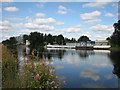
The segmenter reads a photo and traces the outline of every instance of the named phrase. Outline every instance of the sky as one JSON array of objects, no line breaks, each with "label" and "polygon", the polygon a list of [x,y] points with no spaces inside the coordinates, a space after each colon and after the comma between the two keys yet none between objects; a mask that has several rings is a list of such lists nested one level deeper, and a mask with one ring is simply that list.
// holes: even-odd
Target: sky
[{"label": "sky", "polygon": [[2,16],[1,18],[0,16],[0,24],[1,24],[0,28],[0,32],[2,32],[2,35],[0,35],[0,41],[7,39],[12,36],[17,36],[25,34],[28,34],[28,36],[30,32],[33,32],[37,31],[43,33],[55,35],[63,34],[63,36],[71,39],[72,37],[77,39],[81,36],[83,35],[87,36],[92,40],[104,40],[108,37],[112,35],[113,31],[114,31],[113,24],[117,22],[118,18],[118,3],[116,2],[4,2],[0,8],[0,12]]}]

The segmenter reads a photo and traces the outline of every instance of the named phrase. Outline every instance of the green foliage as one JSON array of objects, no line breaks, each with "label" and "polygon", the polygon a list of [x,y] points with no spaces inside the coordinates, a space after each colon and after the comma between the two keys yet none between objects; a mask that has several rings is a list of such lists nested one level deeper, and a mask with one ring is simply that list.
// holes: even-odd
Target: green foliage
[{"label": "green foliage", "polygon": [[112,47],[119,47],[120,45],[120,21],[119,19],[118,23],[114,23],[114,25],[113,25],[115,30],[110,38],[110,42]]},{"label": "green foliage", "polygon": [[91,40],[86,36],[82,36],[77,40],[79,41],[86,42]]},{"label": "green foliage", "polygon": [[52,35],[50,34],[49,33],[46,37],[46,42],[52,44],[53,44],[54,40]]},{"label": "green foliage", "polygon": [[2,41],[2,45],[3,44],[7,46],[7,48],[13,49],[16,49],[17,41],[15,38],[16,37],[9,37],[11,38],[4,41]]},{"label": "green foliage", "polygon": [[30,48],[33,49],[38,49],[39,47],[44,45],[43,40],[44,42],[43,34],[38,32],[32,32],[31,34],[30,32],[29,38],[30,44]]},{"label": "green foliage", "polygon": [[63,44],[64,40],[64,38],[62,34],[61,34],[57,36],[57,42],[59,45]]}]

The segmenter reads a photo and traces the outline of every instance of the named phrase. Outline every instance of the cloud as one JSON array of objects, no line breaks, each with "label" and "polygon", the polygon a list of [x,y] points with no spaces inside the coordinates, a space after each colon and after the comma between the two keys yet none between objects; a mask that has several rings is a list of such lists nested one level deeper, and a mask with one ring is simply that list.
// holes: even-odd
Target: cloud
[{"label": "cloud", "polygon": [[67,8],[63,6],[61,6],[61,5],[57,8],[63,10],[67,10]]},{"label": "cloud", "polygon": [[112,3],[112,7],[118,8],[119,7],[118,3],[114,3],[113,5]]},{"label": "cloud", "polygon": [[45,17],[45,14],[43,13],[36,13],[36,16],[39,17]]},{"label": "cloud", "polygon": [[90,68],[85,68],[84,72],[83,70],[82,72],[81,70],[80,77],[87,78],[89,78],[95,81],[99,80],[100,78],[100,76],[96,74],[100,72],[98,71],[100,70],[93,68],[88,67]]},{"label": "cloud", "polygon": [[22,34],[27,34],[33,32],[37,31],[36,30],[32,30],[26,29],[24,30],[22,30],[17,33]]},{"label": "cloud", "polygon": [[83,4],[83,8],[88,7],[92,7],[95,8],[93,7],[98,8],[105,8],[103,7],[109,3],[110,2],[90,2],[92,3]]},{"label": "cloud", "polygon": [[92,19],[94,20],[90,20],[83,22],[85,23],[92,24],[97,23],[103,21],[100,19]]},{"label": "cloud", "polygon": [[113,25],[102,25],[98,24],[98,25],[90,27],[89,29],[90,29],[98,33],[107,33],[105,32],[110,33],[114,31],[114,29]]},{"label": "cloud", "polygon": [[61,5],[58,7],[58,9],[57,13],[60,14],[67,14],[68,9],[65,7]]},{"label": "cloud", "polygon": [[4,18],[4,20],[13,21],[23,21],[23,19],[21,18]]},{"label": "cloud", "polygon": [[3,9],[9,12],[15,12],[19,11],[19,9],[15,7],[7,7]]},{"label": "cloud", "polygon": [[40,25],[32,23],[26,23],[25,26],[27,29],[34,30],[38,30],[45,31],[54,30],[54,27],[52,26],[44,25]]},{"label": "cloud", "polygon": [[32,22],[33,21],[32,18],[31,18],[28,16],[26,16],[25,19],[27,22]]},{"label": "cloud", "polygon": [[84,20],[94,19],[101,15],[101,12],[97,11],[93,11],[95,12],[88,13],[80,14],[80,17]]},{"label": "cloud", "polygon": [[105,16],[110,17],[112,17],[115,16],[111,13],[106,13]]},{"label": "cloud", "polygon": [[62,34],[67,33],[71,33],[80,32],[84,29],[80,29],[82,28],[82,25],[77,25],[70,27],[66,28],[58,29],[56,31],[61,33]]},{"label": "cloud", "polygon": [[9,33],[13,31],[21,29],[21,27],[25,27],[24,26],[22,23],[14,24],[8,22],[10,21],[6,21],[6,20],[2,22],[0,22],[1,25],[2,23],[2,26],[0,26],[0,31],[2,31],[2,33]]},{"label": "cloud", "polygon": [[12,36],[6,35],[7,36],[3,35],[0,35],[0,41],[2,41],[10,38]]},{"label": "cloud", "polygon": [[77,25],[74,27],[80,28],[83,26],[81,25]]},{"label": "cloud", "polygon": [[56,22],[55,26],[56,25],[63,25],[65,23],[63,22]]},{"label": "cloud", "polygon": [[91,36],[92,38],[92,36],[91,32],[86,32],[81,35],[88,36],[90,38]]},{"label": "cloud", "polygon": [[69,28],[65,28],[57,30],[58,32],[59,30],[59,32],[64,34],[65,33],[70,33],[81,32],[82,30],[82,29],[75,27],[71,27]]},{"label": "cloud", "polygon": [[50,24],[59,25],[63,25],[65,23],[63,22],[57,22],[55,19],[51,18],[46,18],[48,19],[42,18],[37,18],[39,19],[35,19],[33,22],[36,24]]},{"label": "cloud", "polygon": [[60,10],[56,13],[63,14],[67,14],[67,11],[64,11]]}]

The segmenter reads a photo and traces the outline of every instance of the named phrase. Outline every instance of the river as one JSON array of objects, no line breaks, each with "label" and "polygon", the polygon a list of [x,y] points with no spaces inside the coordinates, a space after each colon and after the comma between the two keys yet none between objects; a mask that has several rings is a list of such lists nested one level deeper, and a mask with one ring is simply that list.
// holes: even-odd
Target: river
[{"label": "river", "polygon": [[[120,69],[120,61],[119,59],[120,51],[115,52],[107,50],[84,50],[66,49],[54,49],[50,48],[46,50],[44,51],[46,52],[40,52],[40,53],[49,59],[53,60],[52,61],[51,64],[54,68],[55,66],[55,71],[58,72],[58,76],[60,80],[65,80],[66,82],[66,84],[62,87],[69,88],[117,88],[119,87]],[[28,53],[29,49],[30,48],[26,48],[23,46],[18,46],[18,59],[21,63],[22,64],[24,60],[23,59],[23,53],[26,52]]]}]

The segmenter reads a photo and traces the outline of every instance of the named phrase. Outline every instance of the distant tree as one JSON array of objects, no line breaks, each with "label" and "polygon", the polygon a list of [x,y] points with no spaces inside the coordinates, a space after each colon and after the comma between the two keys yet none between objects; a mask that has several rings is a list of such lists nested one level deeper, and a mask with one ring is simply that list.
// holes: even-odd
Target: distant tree
[{"label": "distant tree", "polygon": [[15,37],[10,37],[9,39],[2,41],[2,44],[6,45],[8,48],[12,49],[16,49],[17,43],[17,41]]},{"label": "distant tree", "polygon": [[53,44],[54,40],[52,35],[50,34],[49,33],[47,37],[46,35],[46,42],[52,44]]},{"label": "distant tree", "polygon": [[36,32],[31,32],[29,36],[30,46],[31,49],[38,49],[39,47],[44,45],[43,41],[44,43],[43,34],[42,33]]},{"label": "distant tree", "polygon": [[59,45],[64,44],[64,38],[62,34],[61,34],[57,36],[57,42]]},{"label": "distant tree", "polygon": [[77,40],[80,41],[84,42],[91,41],[87,36],[86,36],[82,36]]},{"label": "distant tree", "polygon": [[7,39],[7,40],[2,41],[2,44],[7,45],[9,45],[9,41],[11,41]]},{"label": "distant tree", "polygon": [[72,37],[71,42],[76,42],[76,40],[77,39],[73,38]]},{"label": "distant tree", "polygon": [[29,35],[23,35],[23,42],[26,43],[26,40],[29,40]]},{"label": "distant tree", "polygon": [[15,37],[10,37],[10,39],[9,43],[12,45],[16,45],[17,43],[17,41]]},{"label": "distant tree", "polygon": [[110,37],[108,37],[105,39],[109,41],[110,39]]},{"label": "distant tree", "polygon": [[71,40],[67,38],[64,39],[65,43],[67,43],[71,42]]},{"label": "distant tree", "polygon": [[115,29],[111,37],[110,38],[110,43],[112,47],[120,46],[120,19],[118,22],[113,24],[114,29]]}]

